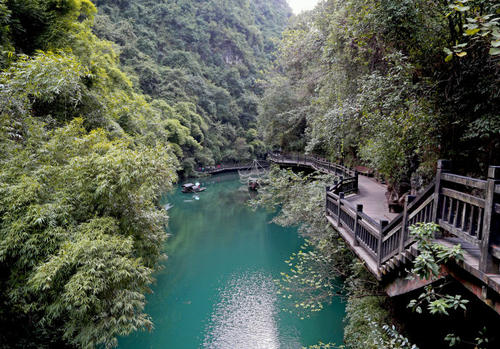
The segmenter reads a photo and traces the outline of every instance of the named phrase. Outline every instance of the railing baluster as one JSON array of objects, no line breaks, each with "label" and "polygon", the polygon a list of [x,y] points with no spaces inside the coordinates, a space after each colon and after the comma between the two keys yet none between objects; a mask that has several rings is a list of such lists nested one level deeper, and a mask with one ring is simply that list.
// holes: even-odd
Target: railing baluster
[{"label": "railing baluster", "polygon": [[403,215],[403,219],[401,225],[401,233],[399,245],[399,252],[403,251],[405,247],[404,245],[406,238],[408,234],[408,205],[412,203],[415,199],[416,197],[412,195],[408,195],[405,200]]},{"label": "railing baluster", "polygon": [[453,208],[454,200],[453,198],[449,198],[449,202],[447,218],[446,221],[449,223],[451,223],[452,214]]},{"label": "railing baluster", "polygon": [[377,254],[376,252],[377,260],[377,266],[380,267],[383,256],[382,255],[382,250],[383,234],[384,228],[388,225],[388,221],[386,220],[381,220],[380,222],[380,226],[378,239],[377,244]]},{"label": "railing baluster", "polygon": [[465,224],[466,220],[467,208],[468,204],[464,202],[463,207],[462,218],[460,230],[465,231]]},{"label": "railing baluster", "polygon": [[470,207],[471,207],[469,219],[469,227],[468,231],[469,235],[473,235],[474,229],[474,220],[475,206],[471,205]]},{"label": "railing baluster", "polygon": [[341,218],[340,220],[341,213],[341,209],[342,201],[344,198],[344,193],[342,192],[340,192],[338,196],[338,208],[337,225],[339,227],[341,227]]},{"label": "railing baluster", "polygon": [[448,201],[448,197],[444,196],[442,196],[442,206],[441,219],[445,220],[446,214],[446,208]]},{"label": "railing baluster", "polygon": [[363,205],[359,204],[356,207],[356,213],[354,227],[354,246],[359,246],[358,235],[358,230],[359,230],[358,226],[358,222],[360,218],[359,215],[359,213],[363,211]]},{"label": "railing baluster", "polygon": [[[451,162],[446,160],[439,160],[438,163],[435,184],[434,198],[435,208],[434,206],[433,212],[432,221],[438,223],[439,201],[441,189],[442,174],[448,172],[451,166]],[[444,199],[443,201],[443,207],[444,205]],[[444,214],[442,217],[443,217],[444,220]]]}]

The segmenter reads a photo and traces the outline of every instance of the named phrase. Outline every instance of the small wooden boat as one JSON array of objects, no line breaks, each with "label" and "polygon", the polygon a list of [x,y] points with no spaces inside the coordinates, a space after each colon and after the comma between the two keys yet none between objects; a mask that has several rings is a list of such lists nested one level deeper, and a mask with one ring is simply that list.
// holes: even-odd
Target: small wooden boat
[{"label": "small wooden boat", "polygon": [[197,193],[205,191],[207,189],[204,187],[200,187],[202,186],[198,183],[195,184],[191,183],[187,183],[183,185],[182,186],[182,192],[185,193]]},{"label": "small wooden boat", "polygon": [[258,181],[255,179],[250,179],[248,182],[248,189],[253,191],[257,191],[260,186]]}]

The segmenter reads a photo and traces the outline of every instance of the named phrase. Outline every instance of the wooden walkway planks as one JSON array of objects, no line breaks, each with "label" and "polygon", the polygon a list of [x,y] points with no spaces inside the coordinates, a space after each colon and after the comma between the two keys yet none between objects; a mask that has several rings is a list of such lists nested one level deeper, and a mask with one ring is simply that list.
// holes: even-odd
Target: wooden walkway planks
[{"label": "wooden walkway planks", "polygon": [[389,212],[389,208],[385,194],[387,190],[387,186],[379,183],[374,179],[361,175],[358,178],[358,194],[346,197],[346,200],[353,204],[354,207],[358,204],[363,204],[363,212],[372,218],[378,221],[383,220],[388,220],[390,221],[395,218],[398,214]]}]

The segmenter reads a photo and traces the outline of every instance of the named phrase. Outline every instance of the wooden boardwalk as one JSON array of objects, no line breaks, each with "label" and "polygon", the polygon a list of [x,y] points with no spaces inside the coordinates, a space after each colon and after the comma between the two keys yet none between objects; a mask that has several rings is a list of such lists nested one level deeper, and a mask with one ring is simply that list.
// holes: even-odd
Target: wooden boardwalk
[{"label": "wooden boardwalk", "polygon": [[354,207],[359,204],[363,205],[364,213],[376,220],[380,221],[383,220],[392,220],[399,214],[390,212],[386,197],[387,186],[379,183],[374,178],[361,175],[358,176],[358,193],[345,198],[345,200],[351,203]]},{"label": "wooden boardwalk", "polygon": [[425,280],[407,281],[406,274],[409,266],[419,253],[409,232],[409,228],[412,224],[433,222],[437,223],[443,232],[434,242],[447,246],[461,245],[465,260],[442,266],[442,277],[453,277],[476,296],[500,314],[500,167],[489,167],[488,181],[456,175],[449,172],[449,161],[439,161],[436,179],[418,197],[407,196],[402,214],[390,213],[385,194],[387,187],[350,169],[331,163],[318,157],[293,154],[271,154],[269,159],[278,164],[288,166],[307,166],[319,171],[336,175],[338,178],[333,187],[328,187],[326,194],[326,218],[375,277],[385,285],[388,294],[393,296],[413,291],[437,280]]},{"label": "wooden boardwalk", "polygon": [[327,166],[322,165],[326,160],[319,158],[294,155],[290,155],[279,158],[275,158],[270,160],[283,165],[298,165],[312,168],[320,172],[327,174],[344,176],[346,178],[357,176],[357,190],[350,193],[345,200],[351,203],[354,207],[359,204],[363,205],[365,213],[377,220],[393,220],[398,214],[389,212],[386,196],[387,186],[377,182],[374,178],[361,175],[356,176],[355,171],[339,165],[334,164]]},{"label": "wooden boardwalk", "polygon": [[[250,169],[254,163],[250,162],[248,163],[226,164],[219,165],[216,167],[212,167],[197,171],[197,173],[202,175],[206,174],[210,175],[223,173],[228,172],[241,171]],[[264,167],[268,167],[269,163],[266,161],[259,161],[259,166]]]}]

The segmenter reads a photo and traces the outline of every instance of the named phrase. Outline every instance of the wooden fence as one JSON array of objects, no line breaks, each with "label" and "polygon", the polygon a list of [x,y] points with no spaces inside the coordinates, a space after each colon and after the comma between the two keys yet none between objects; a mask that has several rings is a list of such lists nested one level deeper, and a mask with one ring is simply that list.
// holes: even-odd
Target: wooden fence
[{"label": "wooden fence", "polygon": [[319,172],[336,176],[336,179],[333,186],[327,190],[337,193],[343,192],[346,195],[356,193],[358,192],[358,172],[345,166],[333,163],[321,157],[314,155],[307,155],[296,153],[275,153],[277,152],[268,154],[268,158],[269,160],[278,164],[285,165],[303,166],[311,168]]},{"label": "wooden fence", "polygon": [[446,232],[472,244],[480,249],[479,269],[486,273],[499,273],[498,262],[493,256],[492,245],[500,241],[500,167],[490,167],[487,180],[465,177],[449,173],[449,161],[440,161],[435,181],[430,185],[417,197],[408,196],[405,203],[403,212],[390,222],[384,221],[377,222],[363,213],[362,204],[355,207],[345,200],[343,192],[336,193],[327,189],[326,198],[326,213],[337,225],[347,231],[354,239],[354,246],[360,246],[376,261],[378,268],[382,268],[387,262],[399,254],[403,253],[413,242],[409,232],[409,227],[414,224],[422,222],[435,222]]}]

